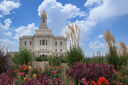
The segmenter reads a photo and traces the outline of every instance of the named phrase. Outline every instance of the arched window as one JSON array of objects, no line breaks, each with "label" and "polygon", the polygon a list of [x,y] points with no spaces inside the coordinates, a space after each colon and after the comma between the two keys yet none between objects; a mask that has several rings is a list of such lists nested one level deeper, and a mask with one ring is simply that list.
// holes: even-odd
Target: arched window
[{"label": "arched window", "polygon": [[27,44],[26,40],[25,42],[25,46]]},{"label": "arched window", "polygon": [[43,23],[45,23],[45,17],[43,17]]},{"label": "arched window", "polygon": [[42,40],[42,45],[45,45],[45,40]]},{"label": "arched window", "polygon": [[47,39],[46,41],[46,46],[47,44]]},{"label": "arched window", "polygon": [[43,57],[45,57],[44,53],[42,56]]},{"label": "arched window", "polygon": [[62,46],[62,41],[60,41],[60,46]]},{"label": "arched window", "polygon": [[40,46],[41,44],[41,39],[40,41]]},{"label": "arched window", "polygon": [[57,46],[57,40],[55,43],[55,46]]}]

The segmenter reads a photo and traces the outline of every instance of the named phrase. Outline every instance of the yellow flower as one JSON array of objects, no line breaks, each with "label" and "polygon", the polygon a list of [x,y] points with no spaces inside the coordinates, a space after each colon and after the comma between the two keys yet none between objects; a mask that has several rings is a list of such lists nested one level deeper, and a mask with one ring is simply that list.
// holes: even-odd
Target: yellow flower
[{"label": "yellow flower", "polygon": [[24,77],[24,82],[27,78],[28,77]]},{"label": "yellow flower", "polygon": [[33,76],[35,79],[37,75],[35,74],[33,74]]},{"label": "yellow flower", "polygon": [[29,64],[28,69],[31,70],[32,70],[32,68]]}]

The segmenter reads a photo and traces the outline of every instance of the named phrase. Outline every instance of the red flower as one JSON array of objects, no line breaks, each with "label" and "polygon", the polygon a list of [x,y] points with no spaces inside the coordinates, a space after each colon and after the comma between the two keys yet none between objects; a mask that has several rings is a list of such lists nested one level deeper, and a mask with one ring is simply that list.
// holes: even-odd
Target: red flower
[{"label": "red flower", "polygon": [[99,80],[97,81],[98,85],[103,85],[101,84],[109,85],[108,80],[105,79],[105,77],[99,77]]},{"label": "red flower", "polygon": [[96,85],[98,84],[94,81],[88,82],[90,81],[86,82],[86,85]]},{"label": "red flower", "polygon": [[21,71],[22,67],[22,66],[20,65],[18,66]]},{"label": "red flower", "polygon": [[75,85],[72,83],[70,83],[70,85]]},{"label": "red flower", "polygon": [[94,81],[92,81],[90,82],[94,84],[92,85],[96,85],[98,84]]}]

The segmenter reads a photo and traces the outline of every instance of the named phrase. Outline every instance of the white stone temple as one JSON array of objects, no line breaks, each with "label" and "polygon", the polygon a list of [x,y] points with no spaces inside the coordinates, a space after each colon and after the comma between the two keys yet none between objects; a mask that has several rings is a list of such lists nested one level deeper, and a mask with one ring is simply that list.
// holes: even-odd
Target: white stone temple
[{"label": "white stone temple", "polygon": [[48,29],[47,22],[47,16],[45,12],[44,10],[41,16],[41,23],[39,29],[35,30],[35,34],[32,36],[23,36],[19,38],[19,47],[20,49],[25,48],[26,48],[37,55],[38,56],[44,57],[51,56],[61,56],[59,57],[63,56],[61,57],[65,56],[67,50],[67,46],[66,39],[64,36],[55,36],[52,34],[52,30]]}]

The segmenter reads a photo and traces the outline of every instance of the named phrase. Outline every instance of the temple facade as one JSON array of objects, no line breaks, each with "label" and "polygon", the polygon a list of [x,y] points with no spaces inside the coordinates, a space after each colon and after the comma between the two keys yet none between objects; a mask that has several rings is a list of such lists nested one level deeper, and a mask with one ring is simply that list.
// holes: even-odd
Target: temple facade
[{"label": "temple facade", "polygon": [[67,50],[67,46],[66,39],[64,36],[55,36],[52,34],[52,30],[48,29],[47,22],[47,16],[44,10],[41,16],[41,22],[40,26],[36,31],[35,29],[35,34],[32,36],[23,36],[19,38],[19,47],[20,49],[25,48],[26,48],[37,55],[38,56],[44,57],[51,56],[63,56],[61,57],[65,56]]}]

